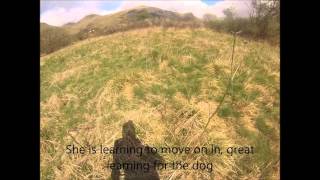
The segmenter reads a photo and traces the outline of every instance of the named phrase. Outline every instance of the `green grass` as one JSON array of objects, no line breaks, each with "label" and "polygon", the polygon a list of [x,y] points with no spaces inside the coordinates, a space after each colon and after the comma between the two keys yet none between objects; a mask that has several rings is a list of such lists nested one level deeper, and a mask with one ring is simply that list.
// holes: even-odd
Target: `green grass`
[{"label": "green grass", "polygon": [[225,118],[232,117],[237,119],[238,118],[241,116],[240,112],[239,112],[233,107],[231,106],[233,105],[226,104],[228,105],[224,105],[219,109],[218,114],[218,116]]},{"label": "green grass", "polygon": [[138,87],[134,87],[134,94],[137,98],[142,99],[146,98],[145,97],[145,92],[143,87],[137,86]]},{"label": "green grass", "polygon": [[[58,175],[68,179],[86,176],[94,172],[97,177],[109,177],[111,171],[103,169],[102,163],[113,157],[86,156],[75,158],[65,157],[63,147],[67,144],[73,142],[70,132],[79,143],[108,143],[104,145],[112,146],[114,139],[121,137],[121,127],[124,122],[130,119],[136,124],[138,137],[145,143],[156,146],[166,145],[171,146],[184,146],[188,143],[192,145],[196,143],[203,144],[210,142],[216,142],[226,147],[229,143],[242,145],[249,144],[257,148],[257,154],[247,158],[235,156],[234,159],[202,157],[202,161],[210,161],[214,162],[218,172],[211,176],[219,179],[246,178],[271,179],[277,172],[267,163],[275,163],[279,158],[279,153],[277,147],[279,140],[279,83],[278,52],[276,48],[263,43],[253,42],[243,45],[243,39],[238,39],[239,44],[236,48],[235,63],[243,61],[243,65],[234,78],[232,87],[229,91],[217,115],[208,126],[209,131],[206,136],[193,140],[202,130],[207,120],[209,106],[211,114],[215,108],[209,104],[218,104],[227,87],[230,74],[229,70],[232,36],[203,29],[171,29],[151,28],[125,32],[83,41],[42,58],[41,72],[41,146],[41,179],[56,179]],[[183,159],[195,161],[194,157],[165,155],[166,161]],[[160,175],[164,180],[172,175],[170,171],[161,171]],[[244,121],[245,117],[252,120],[253,132]],[[187,174],[180,174],[181,179]],[[207,177],[203,173],[198,176]],[[256,113],[247,113],[254,110]],[[252,175],[256,171],[260,173]],[[234,169],[240,170],[235,173]]]}]

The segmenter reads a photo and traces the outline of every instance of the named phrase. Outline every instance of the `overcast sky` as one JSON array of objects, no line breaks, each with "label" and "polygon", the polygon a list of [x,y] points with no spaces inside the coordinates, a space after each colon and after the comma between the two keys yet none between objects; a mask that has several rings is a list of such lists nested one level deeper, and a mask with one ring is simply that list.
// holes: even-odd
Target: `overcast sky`
[{"label": "overcast sky", "polygon": [[191,12],[197,17],[201,18],[205,13],[209,13],[214,14],[219,17],[223,17],[223,10],[229,7],[233,7],[235,11],[238,16],[248,16],[248,9],[250,5],[250,0],[162,0],[158,1],[148,0],[144,0],[140,1],[136,0],[97,0],[99,1],[91,0],[84,0],[80,1],[74,0],[41,0],[40,3],[41,7],[40,12],[40,21],[51,25],[58,26],[71,22],[76,22],[85,16],[91,14],[95,14],[104,15],[113,13],[132,8],[143,5],[148,6],[157,7],[163,9],[177,12],[182,13]]}]

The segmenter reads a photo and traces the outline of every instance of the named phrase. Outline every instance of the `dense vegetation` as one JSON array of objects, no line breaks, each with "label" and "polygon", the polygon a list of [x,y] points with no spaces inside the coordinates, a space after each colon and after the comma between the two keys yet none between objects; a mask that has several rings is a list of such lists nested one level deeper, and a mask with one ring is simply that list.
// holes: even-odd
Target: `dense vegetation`
[{"label": "dense vegetation", "polygon": [[69,34],[63,29],[58,27],[51,26],[44,23],[41,23],[40,28],[40,53],[43,54],[47,54],[52,52],[56,50],[71,44],[76,39]]},{"label": "dense vegetation", "polygon": [[230,32],[236,32],[241,31],[241,35],[245,37],[256,39],[261,39],[266,40],[272,44],[279,44],[280,40],[280,0],[271,0],[267,1],[259,0],[251,0],[251,6],[250,16],[247,18],[241,18],[236,16],[234,9],[230,8],[224,10],[225,18],[223,19],[218,19],[214,17],[214,15],[207,14],[204,17],[205,26],[219,31]]}]

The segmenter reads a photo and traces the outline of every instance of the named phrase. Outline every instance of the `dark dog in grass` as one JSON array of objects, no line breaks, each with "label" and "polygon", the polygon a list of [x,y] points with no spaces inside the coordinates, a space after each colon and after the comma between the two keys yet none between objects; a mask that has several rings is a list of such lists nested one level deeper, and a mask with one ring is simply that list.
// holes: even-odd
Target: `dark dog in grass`
[{"label": "dark dog in grass", "polygon": [[121,149],[140,150],[138,151],[123,151],[118,153],[114,153],[113,156],[114,167],[112,168],[112,172],[111,176],[112,180],[117,180],[121,179],[130,180],[160,180],[159,175],[154,165],[157,163],[163,163],[163,158],[159,154],[155,153],[151,153],[148,150],[148,146],[144,146],[138,138],[137,138],[135,130],[134,124],[131,120],[123,124],[122,136],[123,137],[115,141],[114,146],[115,149]]}]

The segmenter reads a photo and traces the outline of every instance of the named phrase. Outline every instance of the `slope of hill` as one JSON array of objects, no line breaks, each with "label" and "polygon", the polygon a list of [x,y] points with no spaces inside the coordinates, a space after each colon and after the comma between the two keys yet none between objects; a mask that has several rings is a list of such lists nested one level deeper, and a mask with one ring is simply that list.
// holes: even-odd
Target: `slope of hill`
[{"label": "slope of hill", "polygon": [[[136,8],[108,15],[103,16],[95,15],[89,15],[85,17],[76,23],[69,23],[61,27],[57,27],[49,26],[43,23],[40,24],[41,30],[41,35],[42,39],[41,48],[41,53],[49,53],[61,48],[75,41],[82,40],[87,38],[92,37],[109,34],[116,32],[123,31],[130,29],[140,28],[148,26],[179,26],[183,27],[190,26],[200,26],[202,22],[190,13],[181,14],[157,8],[141,6]],[[42,30],[45,29],[50,30],[50,33],[47,31]],[[61,38],[64,37],[65,39]]]},{"label": "slope of hill", "polygon": [[51,26],[45,23],[41,23],[40,26],[40,50],[41,54],[47,54],[66,46],[70,44],[75,40],[73,36],[71,35],[66,31],[63,28],[59,27]]},{"label": "slope of hill", "polygon": [[227,87],[230,71],[230,61],[233,38],[229,35],[202,29],[146,28],[116,33],[106,36],[91,38],[67,47],[42,58],[41,65],[41,179],[105,179],[110,176],[110,169],[104,168],[108,161],[112,161],[112,155],[66,155],[65,147],[69,144],[113,146],[114,141],[121,137],[122,124],[130,119],[135,123],[138,137],[146,144],[157,147],[164,146],[210,146],[210,144],[217,144],[224,148],[231,146],[253,146],[256,152],[252,155],[242,155],[236,154],[232,156],[225,154],[218,156],[194,155],[190,156],[167,154],[161,154],[166,161],[209,162],[214,163],[214,173],[210,174],[206,171],[177,171],[171,169],[160,171],[161,179],[279,179],[279,49],[272,47],[267,44],[237,39],[234,64],[239,67],[233,81],[232,91],[228,91],[224,102],[218,112],[209,123],[205,134],[202,133],[210,114],[215,111]]}]

